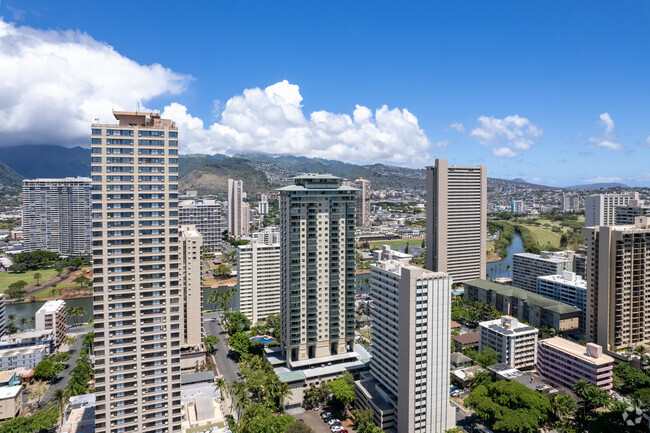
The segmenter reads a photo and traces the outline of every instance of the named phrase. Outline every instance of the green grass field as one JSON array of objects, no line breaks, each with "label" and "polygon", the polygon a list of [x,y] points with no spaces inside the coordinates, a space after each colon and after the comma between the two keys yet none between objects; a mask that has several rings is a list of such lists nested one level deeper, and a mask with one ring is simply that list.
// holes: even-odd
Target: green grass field
[{"label": "green grass field", "polygon": [[421,247],[422,239],[405,239],[403,240],[397,240],[375,241],[370,241],[369,243],[371,247],[380,247],[383,245],[388,245],[392,248],[405,247],[408,242],[409,246]]},{"label": "green grass field", "polygon": [[555,248],[559,248],[560,246],[561,233],[556,233],[547,228],[531,225],[523,225],[530,230],[533,237],[538,245],[542,248],[544,248],[548,245]]},{"label": "green grass field", "polygon": [[57,274],[55,269],[46,269],[44,270],[32,271],[28,271],[24,273],[18,273],[0,272],[0,292],[4,293],[5,290],[13,283],[18,281],[23,280],[28,283],[28,287],[36,284],[36,280],[34,278],[34,274],[38,271],[41,275],[40,283],[42,284],[50,279]]}]

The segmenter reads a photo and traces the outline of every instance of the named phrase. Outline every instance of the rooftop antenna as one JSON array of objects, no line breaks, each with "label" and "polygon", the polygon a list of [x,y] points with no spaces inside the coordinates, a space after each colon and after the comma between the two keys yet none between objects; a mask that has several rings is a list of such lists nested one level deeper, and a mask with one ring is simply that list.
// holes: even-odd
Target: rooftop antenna
[{"label": "rooftop antenna", "polygon": [[140,103],[138,99],[137,104],[136,114],[137,113],[139,112]]}]

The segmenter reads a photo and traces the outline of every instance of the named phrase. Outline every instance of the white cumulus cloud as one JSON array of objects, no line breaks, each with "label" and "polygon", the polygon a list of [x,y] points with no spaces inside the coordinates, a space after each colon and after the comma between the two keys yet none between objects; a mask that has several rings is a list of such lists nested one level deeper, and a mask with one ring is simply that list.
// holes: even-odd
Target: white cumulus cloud
[{"label": "white cumulus cloud", "polygon": [[605,128],[602,134],[599,136],[590,137],[589,142],[593,143],[595,147],[601,147],[611,151],[614,150],[623,150],[624,148],[622,144],[617,141],[616,135],[614,131],[615,124],[609,113],[605,112],[599,116],[601,120],[601,125]]},{"label": "white cumulus cloud", "polygon": [[459,132],[465,132],[465,128],[462,122],[455,122],[451,124],[448,126]]},{"label": "white cumulus cloud", "polygon": [[174,72],[158,64],[142,65],[119,54],[113,47],[95,40],[87,34],[73,31],[44,31],[5,22],[0,17],[0,125],[0,145],[25,144],[36,144],[87,145],[90,125],[95,117],[107,123],[113,119],[112,108],[134,110],[138,101],[143,103],[158,95],[182,93],[191,77]]},{"label": "white cumulus cloud", "polygon": [[479,126],[470,131],[470,135],[484,145],[490,145],[497,146],[492,149],[494,155],[500,157],[514,157],[520,152],[528,149],[543,135],[543,130],[532,123],[529,119],[516,115],[512,115],[501,119],[490,116],[481,116],[477,119]]},{"label": "white cumulus cloud", "polygon": [[304,112],[299,87],[285,80],[262,89],[258,88],[247,89],[227,101],[219,121],[207,125],[199,118],[191,115],[185,106],[173,103],[165,107],[163,115],[176,121],[182,135],[186,153],[220,153],[231,154],[247,152],[259,152],[273,154],[289,154],[334,159],[355,163],[380,162],[422,166],[431,156],[432,147],[445,147],[446,142],[432,143],[418,124],[418,119],[406,109],[389,109],[386,105],[374,110],[357,104],[351,115],[324,111]]}]

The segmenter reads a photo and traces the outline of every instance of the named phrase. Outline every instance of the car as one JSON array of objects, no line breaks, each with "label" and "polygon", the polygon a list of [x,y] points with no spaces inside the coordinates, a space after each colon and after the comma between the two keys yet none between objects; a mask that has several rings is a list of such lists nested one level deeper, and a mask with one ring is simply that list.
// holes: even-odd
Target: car
[{"label": "car", "polygon": [[337,419],[333,418],[329,420],[328,423],[331,426],[337,423],[339,423],[341,422]]},{"label": "car", "polygon": [[331,412],[326,411],[321,414],[321,416],[323,419],[328,418],[332,416]]},{"label": "car", "polygon": [[347,432],[349,431],[344,429],[339,432],[340,433],[349,433]]},{"label": "car", "polygon": [[333,425],[332,427],[331,425],[330,431],[333,433],[339,433],[342,429],[343,428],[339,425]]},{"label": "car", "polygon": [[316,407],[315,406],[314,410],[319,411],[324,409],[325,408],[321,405],[320,405]]}]

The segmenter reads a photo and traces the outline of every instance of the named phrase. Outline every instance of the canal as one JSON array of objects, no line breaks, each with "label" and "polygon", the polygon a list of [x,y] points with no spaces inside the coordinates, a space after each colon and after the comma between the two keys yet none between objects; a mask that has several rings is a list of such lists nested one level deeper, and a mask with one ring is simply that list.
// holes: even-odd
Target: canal
[{"label": "canal", "polygon": [[521,237],[515,233],[511,244],[506,248],[508,256],[498,261],[486,264],[486,278],[489,280],[500,277],[512,277],[513,254],[525,253]]}]

